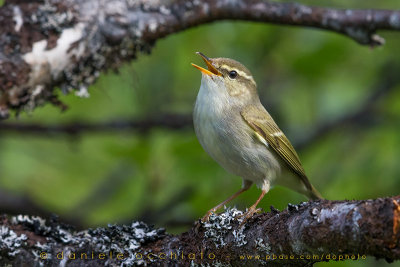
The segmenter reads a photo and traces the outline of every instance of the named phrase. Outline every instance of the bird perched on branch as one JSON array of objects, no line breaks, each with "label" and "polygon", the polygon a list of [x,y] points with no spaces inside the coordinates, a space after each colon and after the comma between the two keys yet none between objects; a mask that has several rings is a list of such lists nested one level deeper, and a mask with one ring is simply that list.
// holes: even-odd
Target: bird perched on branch
[{"label": "bird perched on branch", "polygon": [[274,184],[283,185],[306,196],[310,199],[322,199],[321,195],[312,185],[307,177],[295,150],[287,138],[261,103],[257,92],[256,83],[249,70],[239,62],[228,58],[209,58],[197,51],[207,65],[207,69],[191,64],[202,72],[201,86],[196,100],[193,117],[195,131],[199,141],[206,152],[228,172],[242,177],[243,184],[240,190],[218,205],[213,208],[203,217],[203,221],[207,221],[210,215],[248,189],[255,183],[262,191],[258,199],[247,211],[244,215],[244,221],[260,210],[256,208],[264,196]]}]

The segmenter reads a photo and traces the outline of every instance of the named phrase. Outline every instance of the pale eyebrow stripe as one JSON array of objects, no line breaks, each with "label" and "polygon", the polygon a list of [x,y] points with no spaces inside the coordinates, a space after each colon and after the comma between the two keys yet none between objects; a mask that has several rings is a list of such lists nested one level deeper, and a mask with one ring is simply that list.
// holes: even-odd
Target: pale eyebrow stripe
[{"label": "pale eyebrow stripe", "polygon": [[[241,76],[249,80],[255,85],[256,85],[256,84],[252,76],[242,71],[238,70],[235,68],[234,70]],[[227,65],[223,64],[225,65],[221,65],[220,67],[225,69],[229,71],[230,70],[232,70],[232,68]]]}]

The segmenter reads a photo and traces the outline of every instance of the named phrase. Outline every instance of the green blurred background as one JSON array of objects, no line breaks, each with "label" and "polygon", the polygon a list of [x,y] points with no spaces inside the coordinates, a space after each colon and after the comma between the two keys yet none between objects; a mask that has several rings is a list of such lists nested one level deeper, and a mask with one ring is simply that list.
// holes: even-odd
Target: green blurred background
[{"label": "green blurred background", "polygon": [[[89,89],[90,98],[83,99],[73,95],[60,95],[61,100],[71,107],[64,113],[50,105],[38,108],[33,113],[10,118],[8,122],[56,125],[77,122],[99,123],[107,121],[155,118],[163,114],[191,114],[202,76],[189,63],[203,64],[202,60],[193,52],[200,51],[211,57],[228,57],[236,59],[248,67],[257,81],[262,101],[297,149],[305,169],[314,185],[327,198],[332,200],[377,198],[399,194],[400,184],[400,126],[399,122],[400,114],[400,33],[379,32],[388,43],[376,49],[360,45],[348,38],[333,33],[309,29],[240,22],[218,22],[185,31],[160,40],[149,55],[141,55],[136,61],[126,64],[116,73],[103,73],[99,80]],[[35,134],[4,133],[0,135],[0,188],[8,193],[28,199],[43,210],[59,214],[61,218],[75,223],[80,227],[93,227],[110,223],[124,223],[134,220],[142,220],[166,228],[168,232],[177,233],[184,231],[209,209],[240,188],[242,179],[228,174],[204,152],[196,138],[192,125],[180,130],[155,128],[147,132],[121,130],[75,135],[63,134]],[[289,203],[299,203],[307,198],[284,188],[274,187],[259,205],[268,212],[270,204],[282,211]],[[350,7],[347,1],[328,1],[323,5],[347,8],[398,8],[395,1],[353,1]],[[254,187],[229,205],[244,209],[254,203],[261,191]],[[322,263],[316,265],[358,266],[384,264],[371,258],[365,261],[354,261]],[[307,4],[317,4],[319,1],[302,1]],[[360,111],[359,116],[351,115]]]}]

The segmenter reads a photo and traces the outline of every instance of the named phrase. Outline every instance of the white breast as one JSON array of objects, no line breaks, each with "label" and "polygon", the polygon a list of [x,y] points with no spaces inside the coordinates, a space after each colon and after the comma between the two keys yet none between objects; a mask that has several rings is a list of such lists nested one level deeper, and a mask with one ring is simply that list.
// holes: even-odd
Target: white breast
[{"label": "white breast", "polygon": [[215,87],[213,88],[208,88],[205,79],[212,79],[206,76],[202,80],[201,86],[197,97],[193,115],[195,131],[200,143],[209,155],[220,164],[223,157],[223,153],[221,144],[226,138],[226,133],[224,133],[224,107],[226,107],[228,100],[227,96],[220,92],[224,89]]}]

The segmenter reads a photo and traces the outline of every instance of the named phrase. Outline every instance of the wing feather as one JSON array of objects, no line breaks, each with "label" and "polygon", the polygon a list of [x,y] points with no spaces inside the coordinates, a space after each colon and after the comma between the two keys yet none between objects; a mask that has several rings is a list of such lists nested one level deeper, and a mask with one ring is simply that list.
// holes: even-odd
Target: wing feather
[{"label": "wing feather", "polygon": [[299,158],[294,148],[290,142],[284,134],[279,128],[274,121],[267,111],[263,108],[252,106],[242,110],[241,114],[243,118],[247,123],[255,132],[255,133],[264,138],[267,144],[274,149],[274,150],[284,161],[288,165],[292,171],[298,175],[306,187],[310,190],[312,190],[312,186],[308,179],[302,166]]}]

